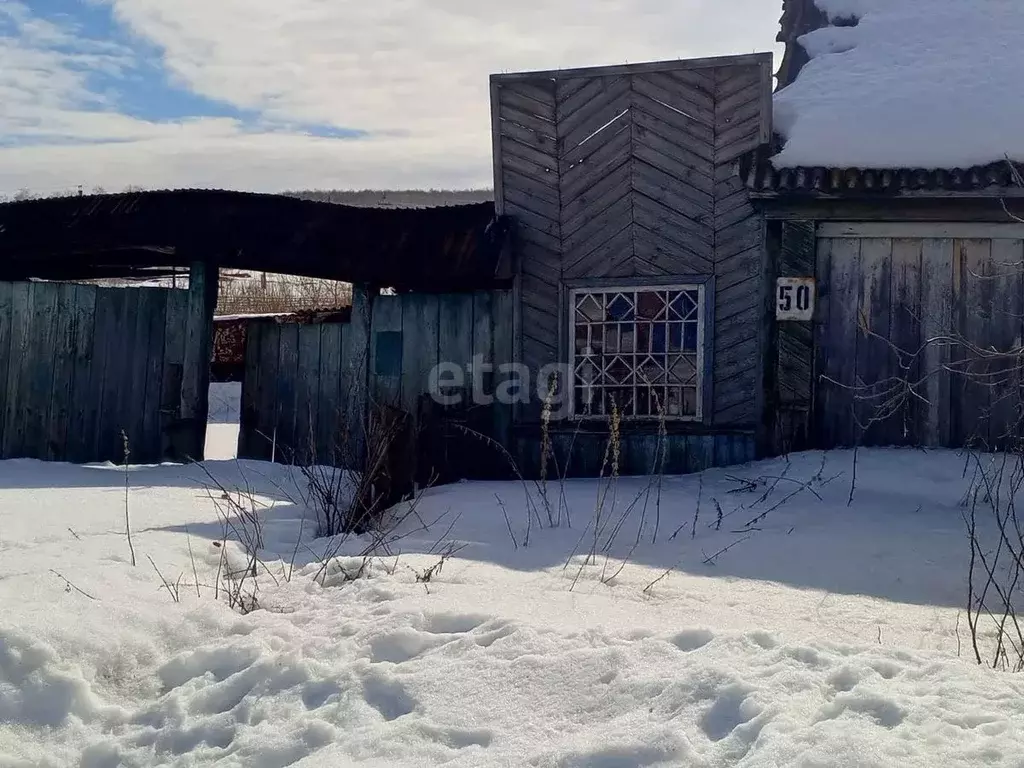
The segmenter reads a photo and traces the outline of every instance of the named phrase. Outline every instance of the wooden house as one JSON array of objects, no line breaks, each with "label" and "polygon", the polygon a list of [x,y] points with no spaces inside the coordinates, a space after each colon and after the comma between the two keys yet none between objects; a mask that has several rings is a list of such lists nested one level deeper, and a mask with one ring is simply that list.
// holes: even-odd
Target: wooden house
[{"label": "wooden house", "polygon": [[[511,442],[522,464],[537,471],[537,452],[552,443],[561,462],[586,475],[602,471],[611,413],[620,421],[620,462],[625,471],[686,471],[809,447],[906,444],[930,446],[1003,445],[1017,433],[1019,365],[1014,354],[1024,334],[1024,195],[1018,166],[1002,154],[1024,155],[1015,113],[1017,46],[1010,40],[1024,15],[1009,9],[999,18],[950,1],[932,20],[923,4],[894,4],[858,19],[856,2],[839,4],[845,16],[829,16],[815,0],[785,0],[779,39],[787,45],[774,90],[770,54],[492,76],[492,97],[496,206],[512,222],[515,275],[514,357],[532,371],[558,370],[557,409],[546,407],[543,385],[515,409]],[[915,24],[941,29],[955,45],[944,48],[913,34]],[[972,55],[972,38],[1002,40],[989,59]],[[958,97],[973,108],[952,107]]]},{"label": "wooden house", "polygon": [[[117,451],[119,401],[137,398],[148,457],[197,456],[201,442],[215,285],[205,273],[216,268],[261,269],[353,283],[351,314],[310,323],[256,322],[246,328],[239,455],[244,458],[359,465],[361,459],[336,455],[339,432],[367,447],[375,425],[394,416],[408,451],[405,481],[470,477],[683,473],[803,448],[865,444],[1004,445],[1018,434],[1019,354],[1024,331],[1024,193],[1016,160],[1024,157],[1013,114],[1021,100],[980,98],[1015,77],[1012,13],[996,21],[949,0],[943,22],[1003,41],[985,61],[909,37],[878,3],[863,17],[828,17],[814,0],[785,0],[780,38],[787,46],[774,86],[771,53],[491,76],[494,202],[444,208],[379,210],[269,196],[219,192],[165,192],[0,205],[0,280],[66,280],[146,266],[191,267],[190,293],[121,296],[0,282],[0,382],[8,385],[0,422],[0,455],[106,458]],[[103,430],[65,421],[62,411],[81,385],[102,398]],[[65,382],[64,368],[75,369],[68,390],[35,398],[32,381]],[[956,111],[940,89],[978,85],[962,96],[973,108]],[[26,439],[37,422],[50,424],[56,439],[43,446]],[[122,356],[106,349],[118,327],[133,329]],[[174,448],[167,432],[188,430],[187,448]],[[887,59],[902,43],[918,45],[914,56]],[[61,320],[84,297],[82,322]],[[89,339],[103,341],[101,359],[93,359]],[[16,418],[28,397],[33,421]],[[88,431],[88,444],[67,450]]]},{"label": "wooden house", "polygon": [[[581,475],[601,473],[613,412],[620,435],[618,460],[622,473],[680,472],[753,459],[764,440],[765,402],[761,367],[769,342],[765,320],[768,303],[763,221],[736,171],[738,159],[769,141],[771,130],[771,54],[492,76],[492,99],[496,206],[513,224],[515,283],[515,355],[542,382],[515,411],[515,446],[523,464],[536,468],[545,432],[562,463]],[[545,408],[544,369],[559,371],[557,415]]]},{"label": "wooden house", "polygon": [[[785,0],[779,40],[786,46],[775,95],[776,130],[770,142],[741,159],[740,176],[766,221],[769,279],[813,278],[817,301],[810,319],[776,321],[773,314],[766,383],[773,434],[766,447],[773,453],[793,448],[896,444],[959,447],[968,443],[996,447],[1019,435],[1019,364],[1013,350],[1021,349],[1024,258],[1024,196],[1018,162],[1024,158],[1015,115],[1024,112],[1017,82],[1020,60],[1013,37],[1024,23],[1024,11],[1007,6],[1002,14],[983,13],[968,3],[893,3],[864,15],[828,16],[814,0]],[[994,52],[990,57],[976,56],[979,45]],[[850,14],[858,4],[845,3],[842,13]]]}]

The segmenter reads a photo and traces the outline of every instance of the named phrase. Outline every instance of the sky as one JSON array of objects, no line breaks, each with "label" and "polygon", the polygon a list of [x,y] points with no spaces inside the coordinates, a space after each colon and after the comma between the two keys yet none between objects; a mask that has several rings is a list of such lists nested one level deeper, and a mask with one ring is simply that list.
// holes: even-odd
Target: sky
[{"label": "sky", "polygon": [[488,77],[490,73],[772,51],[782,2],[767,0],[519,0],[503,3],[471,0],[0,0],[0,195],[103,189],[205,187],[273,192],[290,189],[485,188],[491,185]]}]

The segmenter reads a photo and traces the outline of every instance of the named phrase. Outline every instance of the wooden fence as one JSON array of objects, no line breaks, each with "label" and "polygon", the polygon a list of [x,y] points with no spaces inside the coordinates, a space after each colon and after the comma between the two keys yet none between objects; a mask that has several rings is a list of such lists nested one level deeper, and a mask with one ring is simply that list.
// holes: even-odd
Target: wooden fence
[{"label": "wooden fence", "polygon": [[[200,385],[186,387],[187,347],[197,342],[198,327],[190,323],[190,291],[152,288],[103,288],[90,285],[38,282],[0,283],[0,387],[5,395],[0,407],[0,458],[31,458],[81,463],[124,459],[123,431],[128,436],[131,463],[154,463],[201,447],[205,428],[205,391]],[[182,408],[200,417],[181,424]],[[189,396],[197,402],[183,403]]]},{"label": "wooden fence", "polygon": [[352,331],[349,323],[325,323],[303,324],[290,317],[286,323],[264,318],[251,321],[247,327],[238,455],[242,458],[304,464],[314,461],[335,464],[335,444],[342,431],[352,375],[350,367]]},{"label": "wooden fence", "polygon": [[441,362],[453,364],[465,370],[475,362],[494,369],[479,376],[483,391],[493,393],[499,365],[512,360],[512,296],[507,290],[454,294],[405,294],[368,297],[357,289],[350,323],[301,324],[270,319],[255,321],[248,327],[239,444],[239,457],[302,464],[314,462],[343,464],[359,453],[370,416],[381,408],[403,413],[410,421],[407,439],[414,445],[411,472],[418,477],[447,473],[445,467],[468,467],[471,474],[485,474],[500,458],[500,452],[467,435],[468,428],[507,444],[512,409],[497,404],[478,406],[471,403],[472,371],[466,372],[459,405],[439,406],[431,396],[431,374]]}]

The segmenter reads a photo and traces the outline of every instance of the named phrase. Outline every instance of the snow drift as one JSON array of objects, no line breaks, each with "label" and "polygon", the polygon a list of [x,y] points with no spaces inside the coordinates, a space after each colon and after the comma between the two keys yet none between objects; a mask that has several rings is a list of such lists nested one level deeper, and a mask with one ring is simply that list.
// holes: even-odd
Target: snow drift
[{"label": "snow drift", "polygon": [[785,147],[773,161],[780,167],[811,166],[881,168],[963,168],[1000,161],[1006,156],[1024,162],[1024,100],[1020,93],[1020,74],[1024,69],[1024,5],[1014,0],[814,0],[833,19],[857,19],[856,26],[827,27],[800,38],[811,58],[794,83],[775,95],[775,127],[785,138]]},{"label": "snow drift", "polygon": [[[473,766],[920,766],[1017,765],[1024,732],[1024,679],[970,664],[960,614],[969,549],[962,533],[963,459],[950,452],[861,451],[854,504],[847,506],[853,455],[816,453],[664,480],[660,505],[623,515],[648,479],[619,479],[607,519],[623,521],[614,540],[587,565],[597,485],[592,481],[568,481],[563,491],[573,526],[551,529],[526,520],[525,488],[520,483],[466,483],[430,490],[390,551],[351,578],[361,559],[339,559],[320,583],[313,578],[331,541],[314,541],[302,506],[288,500],[296,480],[286,468],[250,462],[209,462],[207,468],[225,487],[248,484],[265,500],[263,560],[274,577],[261,578],[261,610],[243,616],[231,611],[209,591],[219,559],[221,528],[199,467],[131,467],[129,474],[139,567],[130,567],[123,529],[124,471],[114,468],[0,462],[0,766]],[[427,582],[422,578],[448,540],[466,545]],[[183,576],[179,603],[170,598],[148,557],[170,583]],[[352,539],[340,552],[354,558],[368,542]]]}]

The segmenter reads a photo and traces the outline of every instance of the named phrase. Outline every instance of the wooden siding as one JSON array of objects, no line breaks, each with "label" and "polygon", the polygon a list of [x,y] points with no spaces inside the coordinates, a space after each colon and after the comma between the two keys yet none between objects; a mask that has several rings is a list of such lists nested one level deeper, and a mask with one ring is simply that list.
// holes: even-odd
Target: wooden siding
[{"label": "wooden siding", "polygon": [[[538,425],[512,425],[512,405],[495,401],[478,402],[472,393],[473,384],[486,395],[517,390],[507,384],[516,374],[506,367],[513,362],[513,293],[505,291],[439,295],[406,294],[374,297],[371,303],[363,291],[357,290],[352,322],[303,325],[266,320],[254,321],[247,331],[246,365],[243,383],[239,457],[291,463],[318,461],[348,466],[352,452],[336,450],[339,436],[354,435],[381,407],[409,415],[410,431],[403,469],[419,482],[516,477],[540,476],[540,438]],[[669,434],[665,440],[664,473],[675,474],[752,460],[755,456],[755,434],[751,431],[723,431],[718,434]],[[607,440],[607,424],[589,424],[583,430],[552,428],[553,450],[561,468],[575,476],[598,475]],[[655,429],[629,431],[622,438],[620,474],[643,474],[651,472],[660,442]],[[466,371],[463,388],[447,388],[445,394],[458,394],[457,402],[442,405],[433,396],[431,373],[439,363],[453,363]],[[365,333],[357,329],[359,317],[368,329]],[[522,382],[536,392],[537,381]],[[549,467],[549,477],[559,471]]]},{"label": "wooden siding", "polygon": [[[814,375],[814,324],[794,321],[777,321],[773,320],[775,331],[775,370],[774,383],[776,391],[774,420],[772,424],[773,453],[786,453],[807,447],[809,438],[812,386]],[[780,277],[814,277],[816,273],[815,260],[816,239],[814,222],[788,221],[782,224],[776,257],[777,265],[774,275]],[[825,306],[827,290],[822,283],[819,287],[819,307]]]},{"label": "wooden siding", "polygon": [[[496,196],[499,210],[517,221],[513,244],[519,267],[518,356],[532,371],[567,358],[567,312],[561,299],[563,282],[589,278],[666,278],[684,274],[714,276],[714,339],[707,352],[713,358],[712,395],[707,421],[715,426],[748,428],[757,424],[761,412],[764,288],[764,225],[735,170],[737,158],[768,139],[770,132],[771,56],[494,77],[492,85]],[[536,421],[537,403],[523,420]]]},{"label": "wooden siding", "polygon": [[280,323],[268,319],[251,322],[247,330],[245,371],[243,376],[238,455],[242,458],[306,464],[318,461],[328,465],[340,458],[335,455],[336,444],[345,425],[347,387],[343,386],[349,363],[343,355],[349,323],[310,324]]},{"label": "wooden siding", "polygon": [[[821,300],[814,330],[814,431],[818,446],[882,445],[965,446],[999,447],[1020,434],[1017,409],[1021,380],[1010,362],[985,360],[963,343],[935,343],[939,338],[958,338],[980,349],[1011,350],[1019,348],[1024,334],[1024,282],[1020,265],[1024,262],[1024,229],[1011,226],[921,225],[857,225],[819,226],[817,246],[817,274]],[[919,382],[916,396],[905,397],[885,419],[878,409],[893,383],[903,379]],[[949,369],[966,371],[966,377]]]},{"label": "wooden siding", "polygon": [[[189,291],[152,288],[137,289],[40,282],[24,283],[0,282],[0,391],[5,392],[0,408],[0,458],[31,458],[79,463],[98,461],[124,462],[122,430],[128,435],[131,463],[153,463],[168,459],[182,459],[205,436],[205,390],[196,402],[184,403],[182,384],[187,365],[184,329],[188,327]],[[204,422],[198,432],[194,423],[181,421],[185,409],[204,413]]]},{"label": "wooden siding", "polygon": [[[300,464],[315,462],[334,464],[353,462],[351,440],[358,441],[369,414],[382,407],[409,414],[415,441],[432,446],[429,464],[420,475],[455,462],[465,465],[470,459],[448,457],[454,441],[445,429],[442,435],[430,434],[437,416],[442,422],[467,423],[473,430],[507,443],[511,409],[486,406],[478,408],[471,402],[475,366],[481,366],[479,377],[484,392],[493,394],[499,367],[512,362],[512,293],[504,291],[433,295],[413,294],[367,297],[361,289],[356,295],[351,323],[296,324],[264,320],[253,322],[248,329],[239,444],[239,457]],[[467,371],[458,406],[446,409],[432,403],[431,376],[439,362],[452,363]],[[486,454],[488,450],[477,438],[464,453]]]}]

